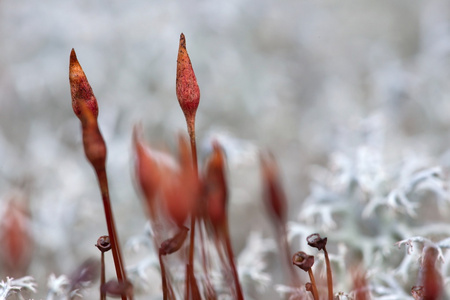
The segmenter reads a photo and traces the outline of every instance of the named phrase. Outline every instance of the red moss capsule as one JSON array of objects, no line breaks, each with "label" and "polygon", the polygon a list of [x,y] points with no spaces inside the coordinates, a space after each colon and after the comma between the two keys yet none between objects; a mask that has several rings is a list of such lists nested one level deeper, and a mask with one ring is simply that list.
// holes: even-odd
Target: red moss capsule
[{"label": "red moss capsule", "polygon": [[72,107],[77,117],[81,119],[81,110],[80,103],[85,103],[90,110],[93,114],[96,119],[98,115],[98,104],[91,87],[83,70],[77,59],[74,49],[73,48],[70,55],[69,74],[69,78],[71,91],[72,101]]},{"label": "red moss capsule", "polygon": [[287,202],[285,194],[280,182],[279,171],[274,157],[271,152],[267,154],[261,154],[260,159],[262,171],[264,195],[264,199],[267,207],[269,211],[273,218],[277,223],[284,224],[286,220],[287,210]]},{"label": "red moss capsule", "polygon": [[26,275],[27,270],[32,258],[33,243],[30,225],[30,217],[27,206],[23,202],[13,198],[7,202],[6,207],[0,221],[0,259],[2,267],[8,276],[18,277]]},{"label": "red moss capsule", "polygon": [[216,231],[226,223],[227,217],[228,188],[225,173],[225,159],[224,154],[220,146],[217,142],[213,142],[213,151],[209,157],[206,164],[206,169],[204,179],[204,194],[207,216]]},{"label": "red moss capsule", "polygon": [[179,48],[177,63],[176,86],[176,93],[178,100],[183,112],[185,115],[187,120],[193,122],[195,117],[196,111],[198,107],[200,98],[200,92],[199,87],[197,83],[196,77],[188,54],[186,48],[186,41],[183,32],[180,37]]},{"label": "red moss capsule", "polygon": [[152,155],[150,150],[143,140],[142,135],[142,129],[136,125],[133,130],[133,143],[135,162],[135,172],[138,183],[146,202],[146,207],[151,218],[154,219],[156,214],[155,201],[155,197],[159,189],[160,181],[160,171],[157,163]]},{"label": "red moss capsule", "polygon": [[168,169],[165,171],[161,171],[161,183],[162,195],[168,212],[173,221],[180,227],[183,225],[187,217],[196,209],[197,201],[199,194],[199,182],[190,153],[187,140],[180,136],[179,141],[179,160],[177,165],[178,169]]},{"label": "red moss capsule", "polygon": [[314,264],[314,256],[309,255],[302,251],[295,253],[292,259],[293,264],[300,268],[306,272],[307,272],[311,269]]},{"label": "red moss capsule", "polygon": [[323,238],[321,238],[320,234],[316,233],[309,235],[306,239],[309,246],[316,248],[320,251],[321,250],[325,248],[327,243],[327,237]]}]

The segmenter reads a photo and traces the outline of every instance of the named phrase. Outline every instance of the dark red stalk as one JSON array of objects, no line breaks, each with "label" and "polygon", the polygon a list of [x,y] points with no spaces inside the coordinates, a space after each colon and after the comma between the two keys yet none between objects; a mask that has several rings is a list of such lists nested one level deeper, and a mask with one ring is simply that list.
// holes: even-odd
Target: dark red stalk
[{"label": "dark red stalk", "polygon": [[162,285],[163,294],[163,298],[164,300],[168,300],[168,292],[166,275],[164,262],[163,261],[161,251],[159,251],[159,259],[161,271]]},{"label": "dark red stalk", "polygon": [[175,236],[171,238],[164,241],[159,249],[159,258],[161,269],[162,282],[163,296],[164,300],[173,299],[172,290],[170,284],[168,286],[164,262],[162,256],[168,255],[173,253],[179,250],[182,246],[187,236],[188,228],[182,226],[179,230]]},{"label": "dark red stalk", "polygon": [[[112,247],[112,251],[117,277],[119,282],[127,282],[126,274],[123,267],[122,257],[117,235],[115,227],[115,224],[110,201],[109,194],[108,183],[107,179],[106,170],[96,170],[96,172],[102,196],[108,231]],[[128,298],[126,296],[122,296],[122,300],[126,300]]]},{"label": "dark red stalk", "polygon": [[100,300],[106,300],[106,294],[102,288],[106,281],[105,276],[105,267],[104,256],[104,252],[101,252],[101,273],[100,290]]},{"label": "dark red stalk", "polygon": [[234,261],[234,256],[229,234],[228,226],[227,225],[224,231],[225,234],[224,239],[226,250],[228,258],[232,271],[236,292],[236,299],[240,300],[244,299],[241,286],[239,280],[239,278],[237,270]]}]

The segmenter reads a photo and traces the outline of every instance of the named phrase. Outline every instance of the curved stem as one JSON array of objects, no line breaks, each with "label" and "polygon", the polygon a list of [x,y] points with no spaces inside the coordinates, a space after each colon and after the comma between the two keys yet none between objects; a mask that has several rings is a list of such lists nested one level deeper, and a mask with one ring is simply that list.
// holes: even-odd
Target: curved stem
[{"label": "curved stem", "polygon": [[231,266],[234,280],[237,297],[238,300],[242,300],[244,299],[241,286],[239,280],[238,274],[234,261],[234,256],[233,252],[229,235],[228,225],[226,225],[225,232],[225,243],[228,259]]},{"label": "curved stem", "polygon": [[318,300],[319,299],[318,294],[318,292],[314,276],[311,267],[308,271],[309,276],[311,281],[312,288],[312,292],[314,300]]},{"label": "curved stem", "polygon": [[333,287],[332,274],[330,262],[329,258],[328,253],[325,247],[323,249],[325,257],[326,266],[327,270],[327,276],[328,294],[328,298],[329,300],[333,300]]}]

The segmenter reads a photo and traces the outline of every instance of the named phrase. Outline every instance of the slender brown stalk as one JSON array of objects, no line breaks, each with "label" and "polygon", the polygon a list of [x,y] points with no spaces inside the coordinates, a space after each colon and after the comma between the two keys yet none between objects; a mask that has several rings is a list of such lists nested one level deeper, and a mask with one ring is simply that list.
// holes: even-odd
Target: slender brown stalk
[{"label": "slender brown stalk", "polygon": [[162,257],[161,250],[159,253],[159,259],[161,271],[162,286],[163,294],[163,300],[168,300],[168,295],[167,282],[165,268],[164,263]]},{"label": "slender brown stalk", "polygon": [[[204,232],[205,228],[200,222],[198,230],[200,239],[200,245],[202,257],[202,264],[205,280],[205,284],[204,282],[205,289],[206,299],[210,300],[215,299],[217,298],[213,285],[212,286],[210,275],[209,276],[211,266],[209,261],[208,258],[208,254],[206,253],[208,249],[205,244],[205,239]],[[202,218],[198,220],[204,224],[205,226],[205,220]]]},{"label": "slender brown stalk", "polygon": [[311,267],[308,271],[309,276],[311,281],[312,287],[312,292],[314,300],[318,300],[319,299],[318,294],[317,286],[315,280],[312,270],[312,268]]},{"label": "slender brown stalk", "polygon": [[105,267],[104,256],[104,252],[101,252],[101,274],[100,291],[100,300],[106,300],[106,294],[104,290],[103,291],[103,286],[105,283]]},{"label": "slender brown stalk", "polygon": [[327,270],[327,278],[328,294],[328,298],[329,300],[333,300],[333,287],[332,272],[329,257],[328,252],[326,249],[326,247],[323,248],[323,249],[325,257],[326,266]]},{"label": "slender brown stalk", "polygon": [[[190,140],[192,160],[193,162],[195,176],[198,177],[198,171],[197,152],[195,134],[195,122],[191,122],[187,121],[188,129]],[[193,271],[194,261],[193,259],[194,255],[195,231],[196,219],[196,210],[194,210],[191,216],[190,238],[189,257],[189,263],[191,266]]]},{"label": "slender brown stalk", "polygon": [[[195,208],[191,215],[190,230],[189,251],[186,280],[186,287],[188,298],[190,293],[197,294],[198,292],[198,288],[194,272],[194,254],[196,222],[197,217],[196,216],[197,212]],[[198,177],[197,151],[195,137],[195,124],[193,121],[191,124],[192,126],[189,125],[190,124],[188,121],[188,127],[191,148],[191,152],[194,169],[194,176]]]}]

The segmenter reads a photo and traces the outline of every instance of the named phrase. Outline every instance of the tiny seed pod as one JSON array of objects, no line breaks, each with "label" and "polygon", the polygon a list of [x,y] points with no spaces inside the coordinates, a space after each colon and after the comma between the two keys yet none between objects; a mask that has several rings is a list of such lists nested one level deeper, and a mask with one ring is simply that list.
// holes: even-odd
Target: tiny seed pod
[{"label": "tiny seed pod", "polygon": [[316,233],[309,235],[306,239],[309,246],[316,248],[319,250],[320,250],[324,249],[327,243],[327,237],[323,238],[317,233]]},{"label": "tiny seed pod", "polygon": [[311,292],[312,292],[313,288],[312,290],[312,286],[311,282],[307,282],[305,285],[305,287],[306,291]]},{"label": "tiny seed pod", "polygon": [[301,251],[296,253],[295,253],[292,260],[294,265],[295,265],[300,268],[306,272],[307,272],[311,269],[314,264],[314,257],[305,253],[306,252]]},{"label": "tiny seed pod", "polygon": [[109,251],[111,249],[111,245],[109,236],[104,235],[106,236],[102,236],[97,240],[97,244],[95,245],[100,251],[104,253],[105,252]]},{"label": "tiny seed pod", "polygon": [[218,142],[213,142],[213,151],[210,155],[206,163],[203,190],[206,208],[206,213],[214,229],[217,231],[225,225],[227,217],[228,189],[225,171],[226,164],[225,159],[225,155]]}]

